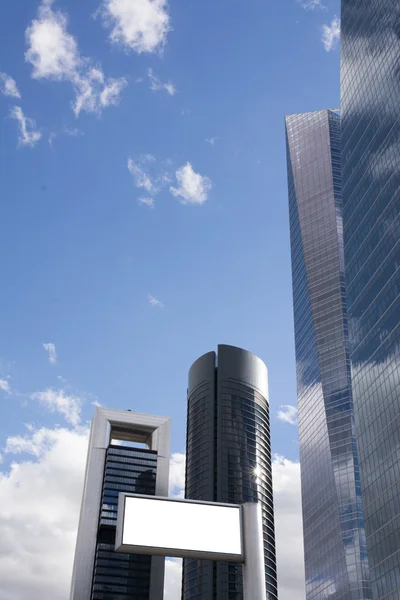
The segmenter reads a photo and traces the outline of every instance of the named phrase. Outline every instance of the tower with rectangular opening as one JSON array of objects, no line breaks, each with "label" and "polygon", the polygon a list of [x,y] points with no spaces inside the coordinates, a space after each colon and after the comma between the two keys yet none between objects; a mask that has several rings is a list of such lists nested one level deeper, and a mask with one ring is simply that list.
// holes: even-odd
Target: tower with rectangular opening
[{"label": "tower with rectangular opening", "polygon": [[170,419],[126,411],[97,408],[92,422],[74,564],[70,600],[129,600],[162,600],[164,581],[164,558],[121,554],[114,551],[119,492],[163,496],[168,496],[169,457],[170,449]]}]

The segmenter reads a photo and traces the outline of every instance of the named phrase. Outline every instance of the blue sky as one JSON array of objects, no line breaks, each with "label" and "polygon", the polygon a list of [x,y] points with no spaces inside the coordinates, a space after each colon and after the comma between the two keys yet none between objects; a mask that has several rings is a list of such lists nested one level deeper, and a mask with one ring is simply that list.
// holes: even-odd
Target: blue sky
[{"label": "blue sky", "polygon": [[[297,428],[276,418],[281,405],[296,405],[296,397],[284,121],[284,114],[339,106],[339,1],[251,0],[169,0],[103,0],[20,0],[2,3],[0,25],[0,89],[0,260],[3,286],[0,301],[0,400],[3,406],[0,434],[3,449],[10,436],[28,436],[40,428],[74,427],[91,419],[94,401],[106,406],[172,416],[173,424],[172,452],[184,452],[187,372],[195,358],[223,343],[241,346],[259,355],[269,368],[273,451],[294,462],[298,459]],[[53,344],[58,359],[52,363],[43,344]],[[4,474],[15,456],[6,451],[3,455]]]},{"label": "blue sky", "polygon": [[[284,114],[336,106],[339,102],[339,52],[324,50],[321,28],[339,14],[338,2],[327,2],[327,10],[306,10],[295,0],[225,0],[181,3],[173,1],[164,9],[170,28],[149,51],[110,42],[110,28],[97,13],[100,0],[59,0],[48,8],[55,19],[60,10],[67,20],[63,31],[74,38],[81,57],[90,57],[92,68],[101,67],[105,77],[125,80],[116,105],[75,116],[71,106],[76,97],[67,73],[60,82],[53,75],[31,78],[35,68],[27,55],[33,44],[26,30],[38,16],[40,2],[21,0],[3,5],[0,23],[0,70],[14,79],[22,98],[0,96],[1,134],[1,264],[3,291],[0,301],[0,351],[3,379],[8,379],[14,395],[1,394],[8,415],[2,419],[1,437],[20,431],[22,421],[50,422],[53,417],[26,400],[30,393],[50,387],[61,388],[61,375],[73,393],[88,399],[83,410],[84,418],[90,419],[92,396],[104,405],[170,415],[173,419],[173,451],[184,449],[185,411],[187,370],[194,359],[222,342],[239,345],[261,356],[269,368],[274,451],[296,458],[296,434],[274,418],[279,406],[296,402],[284,129]],[[182,204],[168,189],[176,184],[175,171],[187,164],[213,184],[204,203]],[[157,179],[166,173],[171,179],[154,198],[154,209],[137,201],[150,196],[145,188],[137,188],[127,164],[149,153],[154,159],[143,166]],[[9,117],[13,106],[19,106],[42,136],[33,146],[18,144],[18,121]],[[152,89],[149,68],[160,83],[172,82],[177,93]],[[50,366],[42,343],[55,343],[58,364]],[[150,305],[149,294],[161,301],[164,307]]]}]

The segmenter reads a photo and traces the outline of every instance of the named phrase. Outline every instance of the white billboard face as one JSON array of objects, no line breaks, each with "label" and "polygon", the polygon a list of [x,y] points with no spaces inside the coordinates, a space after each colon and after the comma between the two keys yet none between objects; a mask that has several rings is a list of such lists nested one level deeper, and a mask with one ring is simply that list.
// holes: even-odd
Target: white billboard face
[{"label": "white billboard face", "polygon": [[241,516],[241,509],[237,506],[222,505],[146,497],[120,495],[119,514],[122,510],[123,515],[118,515],[117,539],[116,550],[121,551],[146,553],[182,557],[207,558],[239,562],[243,560]]}]

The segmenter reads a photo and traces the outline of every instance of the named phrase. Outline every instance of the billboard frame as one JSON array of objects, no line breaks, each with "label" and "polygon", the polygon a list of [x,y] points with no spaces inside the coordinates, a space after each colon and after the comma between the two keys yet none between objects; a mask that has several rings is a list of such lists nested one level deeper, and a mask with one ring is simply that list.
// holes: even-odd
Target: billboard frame
[{"label": "billboard frame", "polygon": [[[208,559],[226,562],[241,563],[243,567],[243,600],[267,600],[266,585],[266,574],[264,560],[263,525],[261,506],[259,502],[248,502],[241,505],[223,504],[215,502],[210,502],[155,496],[147,496],[120,492],[118,502],[118,510],[115,551],[124,553],[141,554],[156,556],[166,556],[182,558]],[[126,497],[145,498],[161,501],[210,505],[235,508],[239,508],[240,520],[241,549],[242,556],[217,553],[167,548],[163,547],[135,546],[122,543],[126,501]]]},{"label": "billboard frame", "polygon": [[[221,561],[236,563],[244,563],[244,551],[243,510],[242,505],[230,504],[192,500],[187,500],[180,498],[175,498],[136,494],[120,492],[118,502],[118,513],[115,544],[115,551],[123,553],[143,554],[153,556],[167,556],[179,558],[190,558]],[[148,499],[154,501],[165,501],[171,503],[176,503],[211,506],[236,509],[239,511],[240,526],[241,554],[228,554],[219,552],[201,551],[186,549],[181,549],[164,547],[146,546],[131,545],[123,543],[123,539],[126,499],[130,497],[139,499]]]}]

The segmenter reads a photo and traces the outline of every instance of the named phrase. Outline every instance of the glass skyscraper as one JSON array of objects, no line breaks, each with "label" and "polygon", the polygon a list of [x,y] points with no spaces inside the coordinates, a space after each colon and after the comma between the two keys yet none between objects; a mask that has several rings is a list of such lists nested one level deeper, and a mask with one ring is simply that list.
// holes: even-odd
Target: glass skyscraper
[{"label": "glass skyscraper", "polygon": [[[236,504],[247,502],[260,502],[263,516],[264,554],[267,596],[267,600],[277,600],[277,592],[274,521],[272,487],[267,368],[261,360],[249,352],[232,346],[219,345],[218,356],[213,351],[201,357],[192,365],[189,375],[187,433],[186,498],[191,499]],[[182,600],[243,600],[242,565],[187,559],[184,561]]]},{"label": "glass skyscraper", "polygon": [[340,116],[336,110],[323,110],[286,116],[289,205],[298,401],[303,519],[307,600],[364,600],[372,598],[367,561],[352,395],[349,357],[344,270],[340,164]]},{"label": "glass skyscraper", "polygon": [[368,553],[374,600],[398,600],[400,596],[400,259],[400,4],[393,0],[342,0],[342,58],[341,75],[343,216],[351,365],[355,416],[358,445]]},{"label": "glass skyscraper", "polygon": [[157,452],[147,449],[126,447],[113,444],[107,448],[103,483],[102,500],[100,511],[94,564],[91,600],[110,600],[121,599],[149,600],[151,569],[151,557],[143,555],[138,555],[119,553],[114,552],[117,515],[118,509],[118,496],[120,491],[149,495],[155,495],[156,472],[157,466]]}]

